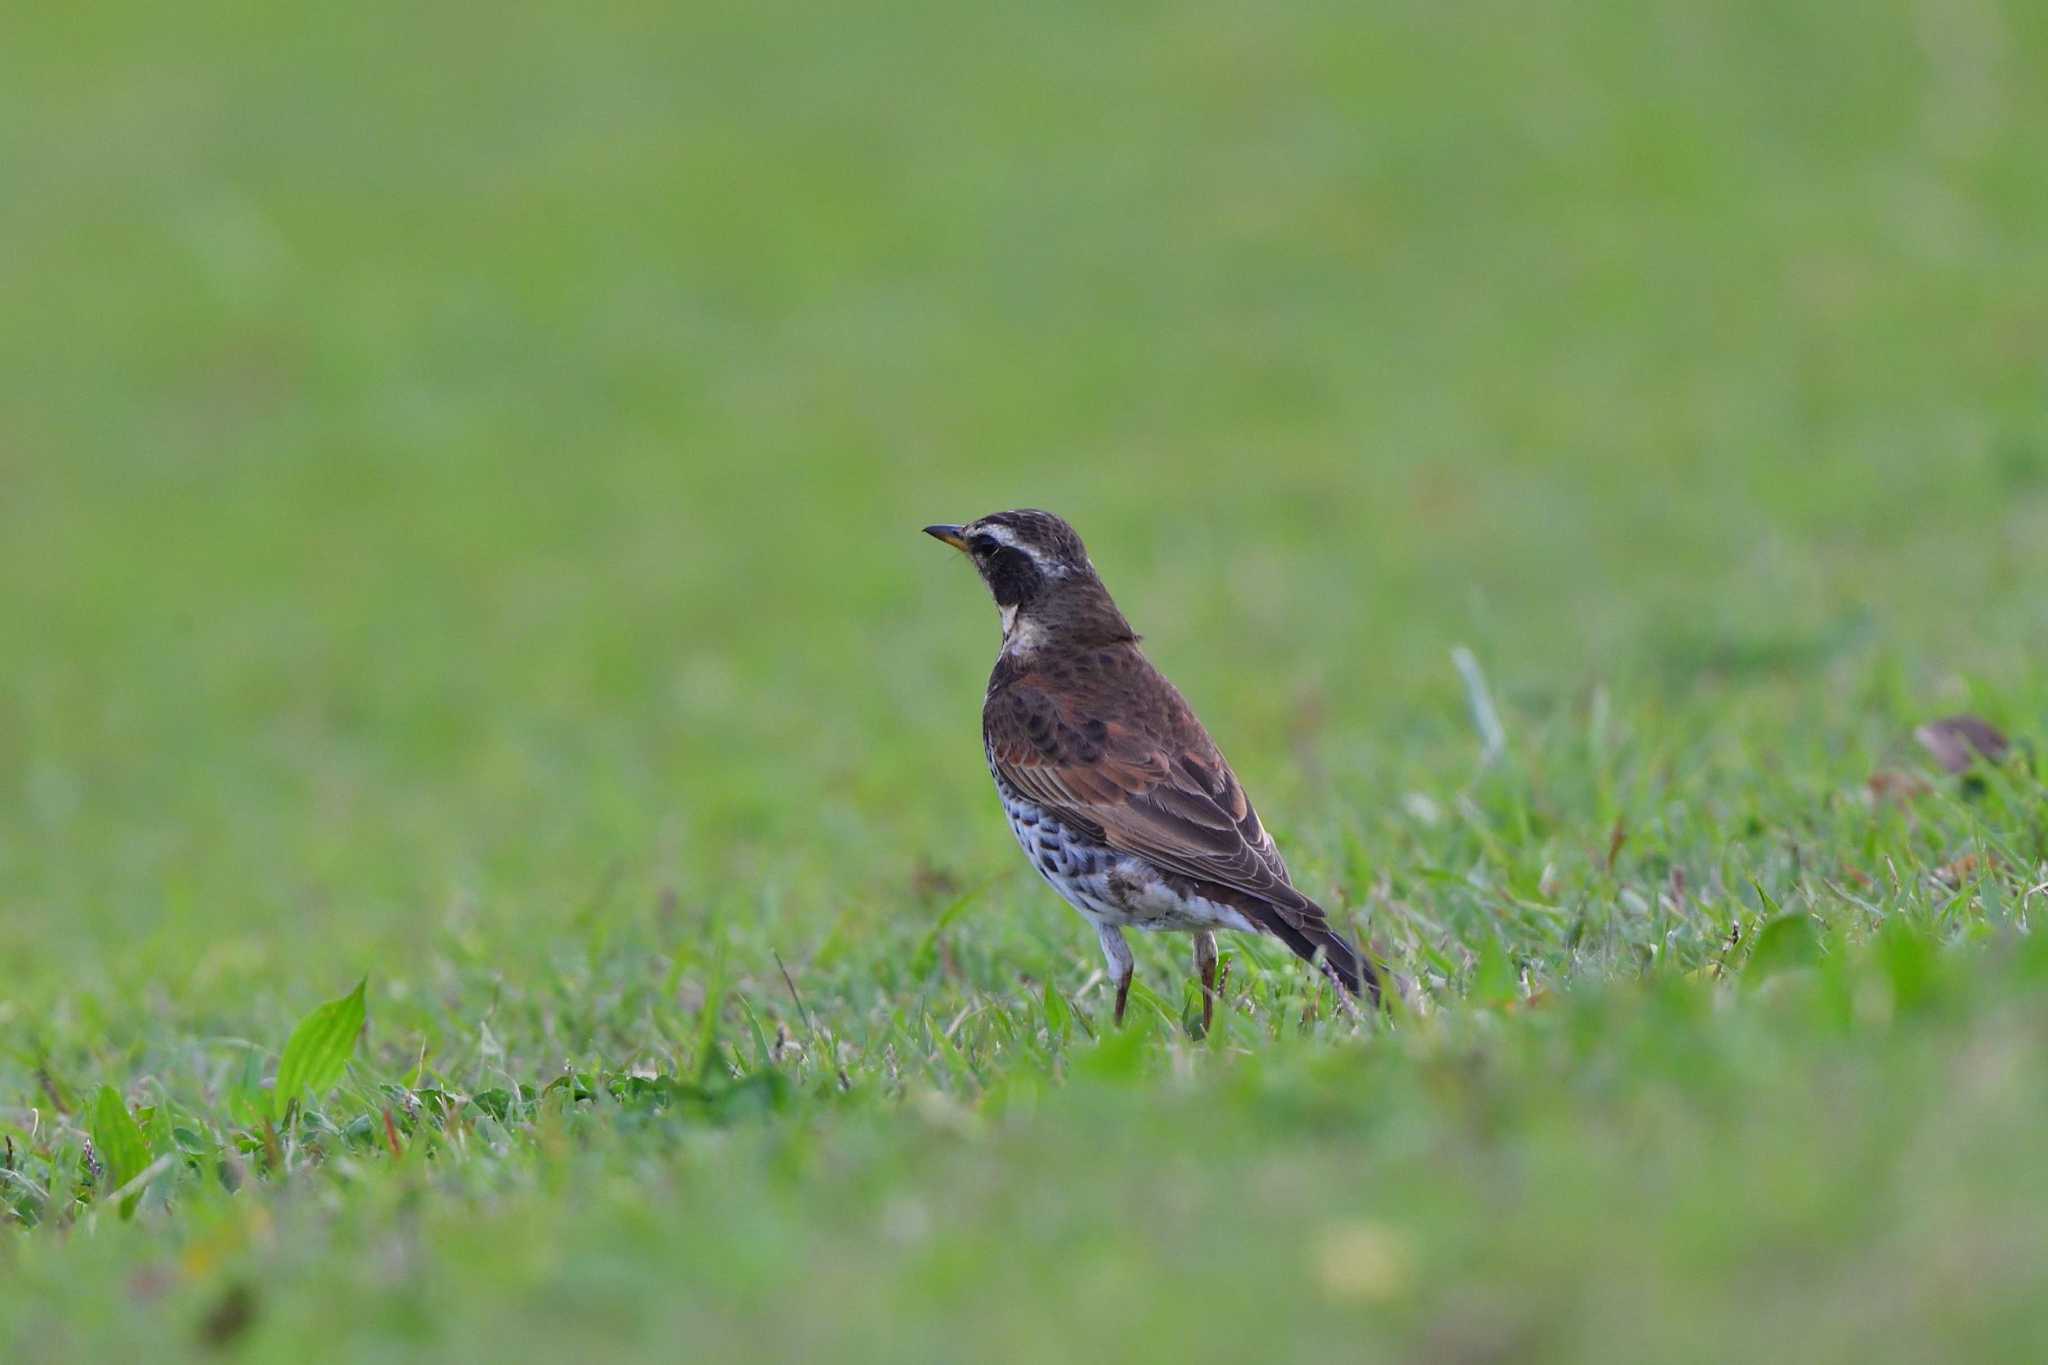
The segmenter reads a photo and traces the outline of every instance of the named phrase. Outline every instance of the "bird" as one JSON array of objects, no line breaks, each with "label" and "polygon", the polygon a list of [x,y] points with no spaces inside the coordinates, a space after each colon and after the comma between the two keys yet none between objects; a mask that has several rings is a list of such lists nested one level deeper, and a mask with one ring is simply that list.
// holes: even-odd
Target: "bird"
[{"label": "bird", "polygon": [[1040,874],[1095,930],[1115,988],[1115,1022],[1122,1023],[1135,964],[1123,930],[1191,932],[1202,991],[1203,1035],[1209,1034],[1218,989],[1217,929],[1274,936],[1351,996],[1379,1007],[1382,981],[1373,963],[1332,926],[1324,909],[1295,887],[1283,859],[1231,768],[1187,701],[1140,649],[1140,639],[1100,578],[1077,531],[1050,511],[1019,509],[922,529],[972,561],[997,605],[1003,639],[982,704],[985,758],[1012,834]]}]

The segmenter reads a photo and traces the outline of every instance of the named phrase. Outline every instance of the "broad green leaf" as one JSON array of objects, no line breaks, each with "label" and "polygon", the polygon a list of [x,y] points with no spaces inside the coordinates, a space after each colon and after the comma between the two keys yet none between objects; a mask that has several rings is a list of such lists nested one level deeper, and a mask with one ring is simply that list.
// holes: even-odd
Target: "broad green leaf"
[{"label": "broad green leaf", "polygon": [[1064,1001],[1057,991],[1048,975],[1043,992],[1043,1008],[1049,1032],[1056,1038],[1064,1035],[1067,1024],[1068,1011]]},{"label": "broad green leaf", "polygon": [[1504,1005],[1519,1001],[1521,993],[1515,961],[1498,941],[1489,937],[1483,941],[1474,970],[1470,995],[1478,1001],[1490,1005]]},{"label": "broad green leaf", "polygon": [[510,1092],[501,1087],[484,1091],[470,1096],[470,1103],[499,1123],[504,1123],[511,1108],[513,1099]]},{"label": "broad green leaf", "polygon": [[1902,1011],[1909,1011],[1925,1003],[1936,991],[1939,963],[1935,943],[1923,932],[1906,922],[1894,918],[1878,936],[1876,945],[1877,959],[1889,980],[1896,1006]]},{"label": "broad green leaf", "polygon": [[340,1080],[355,1050],[366,1021],[366,976],[349,995],[316,1008],[298,1023],[287,1042],[279,1064],[272,1099],[273,1115],[281,1121],[291,1103],[309,1091],[325,1092]]},{"label": "broad green leaf", "polygon": [[1151,1031],[1136,1026],[1135,1022],[1129,1022],[1124,1028],[1106,1030],[1093,1047],[1075,1049],[1070,1054],[1074,1073],[1118,1084],[1130,1084],[1143,1075],[1153,1049]]},{"label": "broad green leaf", "polygon": [[[108,1191],[119,1189],[145,1169],[150,1159],[148,1142],[118,1092],[110,1086],[102,1086],[93,1109],[91,1134],[95,1151],[103,1165]],[[124,1220],[132,1215],[140,1195],[131,1195],[122,1201],[120,1213]]]},{"label": "broad green leaf", "polygon": [[1769,920],[1760,932],[1749,958],[1746,971],[1762,979],[1774,973],[1813,965],[1820,959],[1820,945],[1811,920],[1803,914],[1785,914]]},{"label": "broad green leaf", "polygon": [[714,1118],[728,1122],[767,1114],[784,1107],[789,1094],[789,1081],[780,1071],[762,1070],[745,1077],[719,1092],[711,1101],[711,1113]]}]

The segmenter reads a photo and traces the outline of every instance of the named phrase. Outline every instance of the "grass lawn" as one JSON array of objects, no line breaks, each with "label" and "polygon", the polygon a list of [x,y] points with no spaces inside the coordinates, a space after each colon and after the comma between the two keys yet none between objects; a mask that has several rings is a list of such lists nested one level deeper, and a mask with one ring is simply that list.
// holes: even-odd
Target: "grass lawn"
[{"label": "grass lawn", "polygon": [[[0,52],[0,1358],[485,1359],[1991,1359],[2048,1355],[2048,807],[2035,754],[2048,739],[2048,9],[1994,0],[1683,4],[812,6],[42,7]],[[1229,1007],[1201,1040],[1186,939],[1142,940],[1130,1020],[1112,1030],[1094,937],[1017,855],[984,773],[976,725],[997,625],[972,571],[917,528],[1023,504],[1060,510],[1236,765],[1304,887],[1370,940],[1404,985],[1388,1019],[1352,1021],[1273,943],[1228,939]],[[1916,726],[1957,711],[1984,715],[2018,741],[2011,760],[1956,779],[1913,743]],[[295,1024],[364,981],[365,1034],[344,1006],[287,1056]],[[1473,689],[1498,711],[1506,743],[1484,754]]]}]

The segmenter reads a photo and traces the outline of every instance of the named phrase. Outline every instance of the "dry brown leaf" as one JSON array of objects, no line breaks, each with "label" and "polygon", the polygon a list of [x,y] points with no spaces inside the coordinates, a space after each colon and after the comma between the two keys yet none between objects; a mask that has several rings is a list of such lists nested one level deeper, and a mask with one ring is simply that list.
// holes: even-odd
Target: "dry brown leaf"
[{"label": "dry brown leaf", "polygon": [[1977,853],[1967,853],[1934,870],[1934,877],[1941,884],[1951,889],[1958,888],[1983,872],[1997,869],[2002,863],[1995,855],[1981,855]]},{"label": "dry brown leaf", "polygon": [[1867,795],[1873,804],[1895,803],[1905,804],[1928,794],[1931,790],[1930,784],[1918,775],[1892,770],[1878,770],[1867,779]]}]

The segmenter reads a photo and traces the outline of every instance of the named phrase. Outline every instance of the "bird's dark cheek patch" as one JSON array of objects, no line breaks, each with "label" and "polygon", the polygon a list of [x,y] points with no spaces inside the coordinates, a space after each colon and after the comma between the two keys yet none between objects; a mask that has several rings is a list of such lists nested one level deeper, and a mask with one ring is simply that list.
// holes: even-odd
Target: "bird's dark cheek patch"
[{"label": "bird's dark cheek patch", "polygon": [[1028,556],[1011,547],[1002,547],[989,556],[981,568],[997,603],[1003,606],[1019,605],[1036,595],[1042,580],[1036,565]]}]

